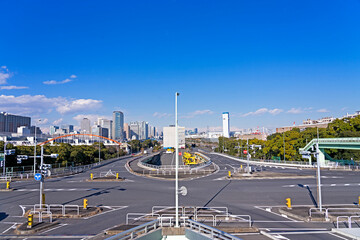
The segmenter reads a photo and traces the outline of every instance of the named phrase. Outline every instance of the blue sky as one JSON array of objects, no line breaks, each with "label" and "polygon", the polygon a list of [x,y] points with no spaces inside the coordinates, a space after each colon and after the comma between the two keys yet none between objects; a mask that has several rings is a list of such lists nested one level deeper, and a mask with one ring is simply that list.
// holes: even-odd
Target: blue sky
[{"label": "blue sky", "polygon": [[0,110],[44,119],[44,128],[52,124],[70,123],[78,125],[77,120],[86,115],[94,119],[98,116],[110,117],[113,110],[122,110],[125,114],[125,121],[145,120],[156,126],[160,127],[173,123],[174,91],[180,91],[179,106],[180,124],[187,127],[212,128],[221,126],[221,112],[230,111],[231,126],[235,128],[264,127],[272,128],[299,123],[308,118],[318,118],[328,116],[338,117],[359,110],[360,64],[360,1],[353,0],[343,1],[159,1],[23,1],[1,0],[0,5],[3,10],[0,15],[1,27],[0,44]]}]

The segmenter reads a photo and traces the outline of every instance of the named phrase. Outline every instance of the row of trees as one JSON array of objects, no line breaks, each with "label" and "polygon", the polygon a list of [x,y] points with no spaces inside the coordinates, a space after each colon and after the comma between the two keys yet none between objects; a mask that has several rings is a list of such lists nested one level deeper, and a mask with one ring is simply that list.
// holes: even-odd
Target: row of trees
[{"label": "row of trees", "polygon": [[[44,162],[47,164],[58,164],[62,166],[71,165],[81,165],[90,164],[95,162],[99,160],[99,143],[94,143],[93,145],[89,145],[73,146],[69,144],[65,143],[61,143],[54,146],[48,145],[44,145],[44,155],[58,154],[57,158],[44,157]],[[10,155],[6,156],[6,166],[11,167],[15,166],[19,166],[32,165],[33,157],[23,161],[19,165],[17,162],[17,155],[23,155],[34,156],[34,146],[15,146],[11,144],[7,144],[7,149],[15,149],[15,155]],[[127,154],[121,149],[117,146],[111,146],[107,147],[102,143],[100,143],[100,158],[104,160],[121,156]],[[41,153],[41,148],[38,146],[36,150],[39,157]],[[4,149],[4,142],[0,142],[0,149]],[[41,160],[37,159],[38,163]]]},{"label": "row of trees", "polygon": [[[266,141],[255,139],[249,140],[249,145],[255,144],[263,146],[261,150],[257,150],[253,158],[270,159],[274,157],[284,159],[284,141],[285,143],[285,159],[291,161],[302,161],[304,160],[299,153],[299,148],[303,148],[308,142],[317,137],[317,128],[308,128],[302,132],[298,128],[294,128],[293,130],[282,133],[276,133],[269,136]],[[319,128],[319,137],[322,138],[356,137],[360,137],[360,116],[352,118],[337,119],[333,122],[329,124],[327,128]],[[215,151],[220,152],[227,151],[225,152],[231,155],[241,156],[242,151],[247,148],[247,141],[245,140],[230,138],[219,137],[219,144]],[[348,160],[353,159],[360,159],[360,151],[348,150],[326,149],[326,151],[333,159],[344,159]]]}]

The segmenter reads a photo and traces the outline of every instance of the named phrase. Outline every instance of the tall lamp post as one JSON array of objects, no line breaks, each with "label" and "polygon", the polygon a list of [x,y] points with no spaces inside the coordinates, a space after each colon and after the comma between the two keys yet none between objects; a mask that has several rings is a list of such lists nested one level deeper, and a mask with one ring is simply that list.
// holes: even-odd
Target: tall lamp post
[{"label": "tall lamp post", "polygon": [[320,212],[322,212],[322,204],[321,187],[321,183],[320,166],[320,161],[319,157],[320,153],[319,146],[319,131],[317,127],[317,139],[316,148],[317,166],[317,175],[318,193],[318,203]]},{"label": "tall lamp post", "polygon": [[178,140],[178,124],[177,105],[177,98],[179,95],[179,93],[177,91],[175,94],[175,151],[175,175],[175,215],[176,213],[175,222],[175,227],[179,228],[179,219],[178,204],[179,206],[178,197],[178,165],[179,159]]},{"label": "tall lamp post", "polygon": [[[36,147],[37,143],[36,134],[37,127],[36,126],[36,121],[34,124],[34,167],[33,165],[34,176],[36,173]],[[37,120],[40,122],[41,122],[41,119]]]},{"label": "tall lamp post", "polygon": [[286,161],[285,156],[285,130],[283,127],[283,137],[284,151],[284,163]]}]

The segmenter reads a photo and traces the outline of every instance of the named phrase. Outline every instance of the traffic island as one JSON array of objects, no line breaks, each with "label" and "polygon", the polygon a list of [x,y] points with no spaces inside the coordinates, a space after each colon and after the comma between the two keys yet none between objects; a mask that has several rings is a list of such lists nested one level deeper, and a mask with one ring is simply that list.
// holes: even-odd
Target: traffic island
[{"label": "traffic island", "polygon": [[257,172],[252,172],[248,173],[244,172],[230,173],[228,174],[227,178],[233,180],[244,180],[263,179],[299,179],[314,178],[314,176],[308,175],[301,175],[288,173],[284,173],[267,171],[261,171]]},{"label": "traffic island", "polygon": [[120,182],[125,180],[125,178],[119,178],[117,179],[113,177],[98,177],[100,178],[96,178],[90,179],[92,178],[85,180],[88,182]]},{"label": "traffic island", "polygon": [[[93,216],[103,211],[103,208],[97,207],[87,207],[87,209],[80,207],[79,210],[76,208],[66,209],[64,213],[62,208],[51,208],[52,219],[53,218],[81,218]],[[28,217],[28,216],[32,210],[28,210],[25,214],[26,215],[23,216]],[[34,218],[38,218],[38,214],[33,214]],[[44,219],[49,217],[50,216],[46,215],[43,217]],[[43,210],[46,211],[46,209]]]},{"label": "traffic island", "polygon": [[299,220],[310,222],[337,222],[338,217],[346,218],[352,216],[360,214],[360,209],[358,205],[324,205],[321,211],[317,208],[313,206],[291,206],[291,208],[283,207],[274,207],[269,210],[271,211],[278,212],[284,216],[292,218]]},{"label": "traffic island", "polygon": [[31,228],[28,228],[28,223],[26,222],[18,226],[14,231],[15,234],[22,235],[29,235],[37,233],[43,231],[47,229],[55,226],[59,224],[58,223],[54,221],[55,222],[40,222],[33,224]]}]

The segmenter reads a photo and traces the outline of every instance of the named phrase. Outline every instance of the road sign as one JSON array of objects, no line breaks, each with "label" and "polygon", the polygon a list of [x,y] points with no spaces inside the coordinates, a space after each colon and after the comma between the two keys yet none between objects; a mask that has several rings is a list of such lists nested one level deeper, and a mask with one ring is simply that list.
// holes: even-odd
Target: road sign
[{"label": "road sign", "polygon": [[11,155],[15,154],[15,149],[9,149],[5,151],[6,155]]},{"label": "road sign", "polygon": [[243,150],[243,153],[246,154],[248,153],[247,150]]},{"label": "road sign", "polygon": [[17,155],[17,159],[21,159],[26,160],[28,159],[28,156],[26,155]]},{"label": "road sign", "polygon": [[42,177],[43,176],[39,173],[37,173],[34,175],[34,179],[37,181],[40,181]]},{"label": "road sign", "polygon": [[0,161],[3,161],[4,159],[4,153],[0,153]]}]

